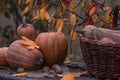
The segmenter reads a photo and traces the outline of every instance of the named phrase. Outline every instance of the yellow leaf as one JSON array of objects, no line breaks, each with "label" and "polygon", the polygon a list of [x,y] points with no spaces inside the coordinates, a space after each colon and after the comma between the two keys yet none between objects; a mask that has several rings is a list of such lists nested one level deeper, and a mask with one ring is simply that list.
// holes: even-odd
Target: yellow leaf
[{"label": "yellow leaf", "polygon": [[70,11],[72,11],[73,10],[75,6],[72,0],[69,5],[70,7]]},{"label": "yellow leaf", "polygon": [[17,77],[21,77],[26,75],[28,73],[25,72],[20,73],[12,74],[12,76]]},{"label": "yellow leaf", "polygon": [[84,7],[85,5],[85,0],[83,0],[81,4],[81,7]]},{"label": "yellow leaf", "polygon": [[46,11],[45,7],[41,9],[40,12],[40,19],[43,20],[45,19],[45,15]]},{"label": "yellow leaf", "polygon": [[20,38],[22,38],[21,43],[25,45],[27,45],[25,46],[29,49],[32,49],[39,48],[39,47],[36,43],[29,39],[23,36]]},{"label": "yellow leaf", "polygon": [[104,22],[107,23],[111,22],[112,21],[112,17],[110,15],[110,11],[108,9],[104,15]]},{"label": "yellow leaf", "polygon": [[69,73],[65,75],[61,80],[75,80],[74,75],[73,73]]},{"label": "yellow leaf", "polygon": [[77,34],[74,30],[74,34],[72,30],[70,34],[72,39],[72,40],[76,40],[77,38]]},{"label": "yellow leaf", "polygon": [[45,18],[46,20],[50,20],[51,19],[49,14],[46,10],[45,14]]},{"label": "yellow leaf", "polygon": [[62,31],[63,23],[63,19],[62,21],[61,19],[57,21],[56,28],[57,28],[57,32],[61,32]]},{"label": "yellow leaf", "polygon": [[73,26],[77,25],[76,24],[76,15],[75,14],[71,14],[70,17],[70,21]]},{"label": "yellow leaf", "polygon": [[89,12],[89,15],[93,15],[94,11],[95,13],[96,7],[92,7]]},{"label": "yellow leaf", "polygon": [[98,16],[97,15],[93,15],[92,18],[92,20],[94,23],[98,21]]}]

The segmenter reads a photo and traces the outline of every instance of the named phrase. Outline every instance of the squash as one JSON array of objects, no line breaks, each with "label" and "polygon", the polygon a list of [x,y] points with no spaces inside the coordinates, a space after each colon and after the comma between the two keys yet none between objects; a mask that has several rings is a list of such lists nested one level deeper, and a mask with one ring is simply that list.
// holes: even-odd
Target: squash
[{"label": "squash", "polygon": [[45,62],[45,64],[44,65],[52,67],[50,66],[53,66],[55,64],[63,65],[61,64],[63,63],[65,58],[66,58],[68,47],[68,43],[66,38],[63,33],[53,32],[42,32],[44,33],[40,33],[35,40],[36,44],[38,45],[40,50],[43,54]]},{"label": "squash", "polygon": [[[29,49],[24,45],[21,43],[21,40],[17,40],[13,42],[12,42],[9,47],[8,50],[7,56],[8,54],[7,59],[7,60],[10,66],[16,69],[20,67],[21,67],[28,70],[35,70],[41,67],[43,62],[43,56],[39,49],[34,48],[36,49]],[[40,65],[35,64],[38,63],[39,61]]]},{"label": "squash", "polygon": [[0,66],[7,66],[8,65],[7,60],[7,53],[8,47],[4,47],[0,48]]},{"label": "squash", "polygon": [[[101,40],[103,38],[108,38],[117,43],[120,43],[120,31],[118,30],[113,30],[102,28],[98,28],[95,26],[91,25],[87,25],[87,27],[86,25],[84,29],[85,33],[85,37],[94,39],[96,36],[97,40]],[[94,34],[93,36],[93,32],[94,30]]]}]

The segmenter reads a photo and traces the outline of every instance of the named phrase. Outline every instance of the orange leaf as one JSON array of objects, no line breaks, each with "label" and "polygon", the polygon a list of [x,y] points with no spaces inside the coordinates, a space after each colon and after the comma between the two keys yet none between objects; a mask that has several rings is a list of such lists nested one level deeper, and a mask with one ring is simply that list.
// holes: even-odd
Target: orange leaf
[{"label": "orange leaf", "polygon": [[74,34],[72,30],[70,34],[72,39],[72,40],[76,40],[77,38],[77,34],[74,30]]},{"label": "orange leaf", "polygon": [[33,2],[33,0],[26,0],[26,4],[29,4]]},{"label": "orange leaf", "polygon": [[93,15],[92,18],[92,20],[94,23],[98,21],[98,16],[97,15]]},{"label": "orange leaf", "polygon": [[96,7],[92,7],[89,12],[89,15],[93,15],[96,9]]},{"label": "orange leaf", "polygon": [[45,15],[46,11],[45,7],[41,9],[40,12],[40,19],[44,20],[45,19]]},{"label": "orange leaf", "polygon": [[32,49],[39,48],[39,46],[31,40],[23,36],[20,38],[22,38],[21,43],[25,45],[27,45],[25,46],[29,49]]},{"label": "orange leaf", "polygon": [[70,7],[71,12],[73,10],[75,6],[72,0],[69,5]]},{"label": "orange leaf", "polygon": [[75,14],[71,14],[70,17],[70,21],[73,26],[77,25],[76,24],[76,15]]},{"label": "orange leaf", "polygon": [[103,6],[103,10],[107,11],[111,9],[109,6],[105,6],[104,8]]},{"label": "orange leaf", "polygon": [[76,76],[74,77],[80,77],[86,75],[88,75],[88,72],[86,71],[82,72],[72,73]]},{"label": "orange leaf", "polygon": [[60,11],[60,16],[64,15],[65,14],[66,6],[66,5],[62,3]]},{"label": "orange leaf", "polygon": [[65,75],[61,80],[75,80],[74,75],[73,73],[69,73]]},{"label": "orange leaf", "polygon": [[57,28],[57,32],[61,32],[62,31],[63,23],[63,19],[62,21],[61,19],[57,21],[56,28]]},{"label": "orange leaf", "polygon": [[22,16],[28,12],[30,8],[28,5],[22,12],[21,14]]},{"label": "orange leaf", "polygon": [[46,10],[45,14],[45,18],[46,20],[50,20],[51,19],[49,14]]},{"label": "orange leaf", "polygon": [[18,0],[18,5],[22,4],[21,3],[21,0]]},{"label": "orange leaf", "polygon": [[25,72],[20,73],[12,74],[12,76],[17,77],[22,77],[26,75],[28,73]]},{"label": "orange leaf", "polygon": [[45,3],[44,0],[40,0],[43,2],[40,4],[40,8],[41,8],[45,7]]},{"label": "orange leaf", "polygon": [[104,15],[104,22],[108,23],[112,21],[113,18],[110,16],[110,10],[107,10],[105,14]]},{"label": "orange leaf", "polygon": [[94,6],[94,3],[92,2],[91,1],[87,7],[86,9],[85,7],[85,12],[88,13],[90,9]]}]

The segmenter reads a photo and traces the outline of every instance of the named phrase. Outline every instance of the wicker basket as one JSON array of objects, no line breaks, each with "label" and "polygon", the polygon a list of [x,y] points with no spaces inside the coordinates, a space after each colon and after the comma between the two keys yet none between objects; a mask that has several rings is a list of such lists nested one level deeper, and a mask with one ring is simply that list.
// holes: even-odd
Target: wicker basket
[{"label": "wicker basket", "polygon": [[84,60],[86,64],[86,67],[89,73],[92,75],[96,76],[98,78],[103,78],[116,79],[120,78],[120,44],[108,44],[100,45],[98,41],[96,40],[89,39],[84,37],[80,37],[80,46],[82,50],[82,55],[83,53]]}]

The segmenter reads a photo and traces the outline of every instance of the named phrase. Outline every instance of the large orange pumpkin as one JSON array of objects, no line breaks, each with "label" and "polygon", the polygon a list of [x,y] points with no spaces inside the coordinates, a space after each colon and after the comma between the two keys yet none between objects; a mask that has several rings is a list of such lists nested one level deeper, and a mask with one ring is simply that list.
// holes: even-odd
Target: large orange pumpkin
[{"label": "large orange pumpkin", "polygon": [[15,41],[9,46],[7,56],[7,60],[10,66],[14,68],[18,68],[21,67],[28,70],[34,70],[39,68],[40,67],[42,66],[40,64],[39,66],[35,64],[37,63],[35,62],[42,61],[43,60],[43,56],[40,51],[41,50],[34,48],[36,49],[31,50],[26,47],[26,46],[21,43],[21,40],[17,40]]},{"label": "large orange pumpkin", "polygon": [[4,47],[0,48],[0,66],[7,66],[8,65],[7,60],[7,53],[8,47]]},{"label": "large orange pumpkin", "polygon": [[65,57],[66,58],[68,47],[68,43],[66,38],[63,33],[53,32],[43,32],[45,33],[40,33],[35,40],[35,41],[39,47],[41,52],[43,53],[44,59],[45,61],[45,65],[50,66],[55,65],[53,64],[57,64],[61,65],[64,61]]},{"label": "large orange pumpkin", "polygon": [[33,26],[33,25],[26,23],[23,25],[24,24],[19,25],[17,29],[17,33],[18,37],[22,38],[20,37],[23,36],[24,36],[32,40],[34,40],[35,36],[35,30]]}]

